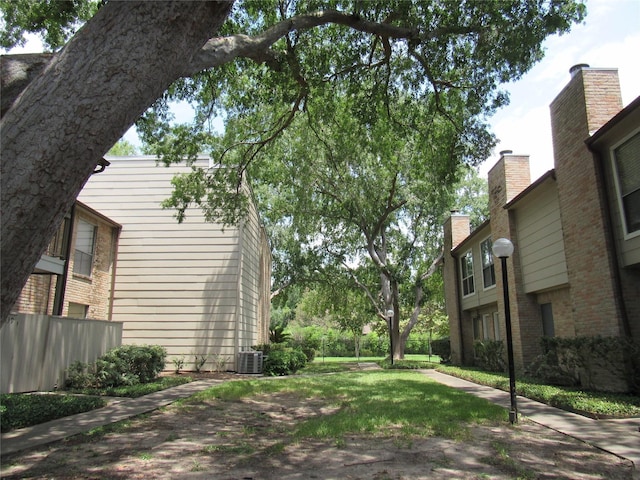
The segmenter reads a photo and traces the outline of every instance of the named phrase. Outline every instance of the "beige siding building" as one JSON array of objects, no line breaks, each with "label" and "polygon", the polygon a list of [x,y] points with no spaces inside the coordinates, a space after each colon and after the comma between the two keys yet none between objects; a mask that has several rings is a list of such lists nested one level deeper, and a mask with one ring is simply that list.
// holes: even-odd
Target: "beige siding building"
[{"label": "beige siding building", "polygon": [[489,173],[490,220],[473,232],[469,232],[469,217],[453,213],[444,226],[445,257],[444,268],[446,306],[450,321],[452,360],[459,364],[474,364],[474,341],[505,339],[505,328],[501,264],[493,259],[490,247],[496,238],[507,237],[514,243],[514,253],[507,261],[515,363],[518,369],[525,368],[540,352],[541,336],[599,336],[630,337],[640,341],[640,97],[623,110],[616,69],[598,69],[580,65],[571,70],[571,80],[551,105],[555,167],[531,184],[528,157],[505,151]]},{"label": "beige siding building", "polygon": [[[155,157],[109,157],[111,164],[102,174],[91,177],[79,196],[80,200],[122,225],[119,244],[117,271],[114,288],[113,319],[124,323],[123,344],[158,344],[167,347],[170,360],[184,357],[185,369],[192,369],[196,355],[210,358],[204,369],[213,369],[215,360],[226,359],[226,369],[236,370],[237,353],[268,340],[271,257],[266,235],[253,204],[247,218],[236,227],[224,227],[220,224],[206,222],[197,206],[188,211],[184,223],[178,223],[172,210],[161,209],[161,202],[170,196],[172,188],[171,180],[176,174],[189,171],[189,167],[176,165],[169,167],[157,166]],[[210,159],[202,157],[195,164],[208,169]]]}]

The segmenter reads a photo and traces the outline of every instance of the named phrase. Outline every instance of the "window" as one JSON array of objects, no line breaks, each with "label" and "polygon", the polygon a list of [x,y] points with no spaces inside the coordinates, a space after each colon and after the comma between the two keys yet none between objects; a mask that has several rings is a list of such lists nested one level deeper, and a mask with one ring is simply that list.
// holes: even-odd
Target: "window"
[{"label": "window", "polygon": [[499,320],[499,316],[498,312],[493,312],[493,316],[494,334],[495,340],[498,341],[501,339],[500,335]]},{"label": "window", "polygon": [[627,234],[640,231],[640,132],[638,132],[618,147],[614,149],[613,158],[617,179],[617,183],[625,229]]},{"label": "window", "polygon": [[540,304],[542,322],[543,332],[544,337],[553,337],[555,334],[553,315],[551,303]]},{"label": "window", "polygon": [[87,276],[87,277],[91,276],[95,245],[96,227],[83,220],[79,220],[77,227],[73,273]]},{"label": "window", "polygon": [[483,322],[481,317],[474,317],[472,321],[473,323],[473,330],[474,340],[479,341],[483,339],[482,334],[483,330],[482,326]]},{"label": "window", "polygon": [[87,318],[88,310],[88,306],[86,305],[69,302],[68,315],[69,318],[83,319]]},{"label": "window", "polygon": [[488,238],[480,244],[481,250],[482,265],[483,275],[483,284],[485,289],[492,286],[496,285],[494,262],[492,250],[492,243],[491,238]]},{"label": "window", "polygon": [[475,292],[474,284],[473,265],[473,259],[471,251],[468,251],[461,259],[461,273],[463,292],[463,296],[469,295]]},{"label": "window", "polygon": [[482,320],[483,335],[483,339],[490,339],[491,337],[489,328],[490,322],[489,323],[490,318],[490,314],[484,314]]}]

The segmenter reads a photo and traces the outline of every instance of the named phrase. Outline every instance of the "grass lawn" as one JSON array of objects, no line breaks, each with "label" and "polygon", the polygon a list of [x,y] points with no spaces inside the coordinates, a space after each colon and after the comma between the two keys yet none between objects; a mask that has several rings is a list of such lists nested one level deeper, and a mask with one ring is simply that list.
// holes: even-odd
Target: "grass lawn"
[{"label": "grass lawn", "polygon": [[[408,387],[407,395],[423,395],[423,401],[428,401],[433,387],[428,385],[429,392],[418,393],[415,379],[423,377],[402,369],[436,368],[444,373],[464,378],[473,382],[508,391],[508,378],[506,374],[490,373],[472,369],[440,365],[435,355],[430,363],[427,355],[408,355],[405,360],[396,362],[393,370],[350,372],[348,377],[356,383],[348,387],[349,381],[343,380],[341,375],[353,370],[355,364],[374,362],[386,368],[391,366],[381,357],[332,357],[318,358],[300,371],[298,375],[269,382],[256,381],[248,382],[232,382],[221,391],[237,389],[241,385],[247,384],[251,388],[268,388],[272,384],[284,388],[282,382],[286,382],[290,389],[300,388],[302,392],[314,385],[313,375],[329,373],[338,373],[331,376],[331,385],[336,382],[334,391],[328,385],[323,392],[343,401],[351,401],[344,390],[354,388],[354,396],[365,389],[359,386],[383,382],[375,387],[376,398],[386,395],[390,396],[388,402],[380,402],[384,409],[398,401],[393,398],[398,383]],[[4,432],[17,428],[21,428],[104,406],[106,403],[102,395],[136,397],[191,381],[190,376],[178,377],[164,377],[153,383],[115,389],[76,391],[84,395],[68,394],[64,392],[46,395],[16,394],[0,395],[0,430]],[[585,414],[595,418],[640,416],[640,397],[632,395],[591,392],[570,388],[545,385],[530,379],[517,378],[517,394],[560,408]],[[456,405],[451,411],[464,414],[464,407],[461,412]],[[405,380],[407,374],[417,375],[410,381]],[[443,429],[444,425],[430,426],[436,430]],[[386,373],[392,376],[386,377],[377,374]],[[438,391],[450,388],[438,386]],[[390,418],[386,412],[380,418]],[[347,418],[340,421],[348,422]]]},{"label": "grass lawn", "polygon": [[191,377],[162,377],[153,382],[123,387],[99,389],[89,389],[40,394],[0,394],[0,431],[4,432],[37,424],[106,406],[107,402],[102,396],[111,396],[130,397],[134,398],[192,381]]},{"label": "grass lawn", "polygon": [[[518,395],[559,408],[578,413],[594,418],[609,418],[640,417],[640,397],[630,394],[587,391],[577,388],[546,385],[534,379],[516,377],[516,390]],[[407,355],[405,360],[395,361],[394,369],[434,368],[444,373],[505,391],[509,391],[509,379],[506,373],[487,372],[469,367],[455,367],[427,361],[427,355]],[[325,363],[318,359],[303,369],[300,373],[325,373],[345,370],[356,361],[355,357],[330,357],[325,359]],[[375,362],[386,368],[391,368],[388,361],[380,357],[370,357],[365,360],[361,358],[359,362]]]},{"label": "grass lawn", "polygon": [[507,421],[506,410],[487,401],[442,385],[414,371],[392,370],[370,370],[368,371],[343,372],[332,375],[314,375],[277,378],[270,381],[254,380],[231,382],[208,389],[180,402],[185,408],[214,399],[233,401],[243,398],[255,398],[261,395],[282,392],[301,399],[320,398],[333,409],[332,413],[310,419],[297,425],[291,433],[294,438],[340,438],[349,434],[441,436],[460,440],[468,438],[469,430],[475,424]]},{"label": "grass lawn", "polygon": [[[323,357],[317,355],[313,362],[314,364],[321,363],[351,363],[355,362],[362,363],[372,362],[377,363],[383,361],[385,357],[381,356],[373,357]],[[405,360],[440,363],[440,357],[436,355],[405,355]]]}]

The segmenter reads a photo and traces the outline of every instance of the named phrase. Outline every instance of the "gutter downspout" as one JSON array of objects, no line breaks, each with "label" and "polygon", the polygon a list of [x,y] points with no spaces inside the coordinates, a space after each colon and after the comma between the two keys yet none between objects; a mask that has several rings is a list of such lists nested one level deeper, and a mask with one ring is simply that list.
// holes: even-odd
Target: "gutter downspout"
[{"label": "gutter downspout", "polygon": [[240,323],[242,316],[242,290],[241,292],[242,284],[242,279],[244,256],[243,246],[244,228],[244,220],[240,220],[238,227],[238,248],[239,254],[237,276],[237,284],[235,325],[235,359],[236,371],[239,371],[239,353],[241,350],[240,327]]},{"label": "gutter downspout", "polygon": [[113,308],[116,277],[118,258],[119,239],[122,228],[123,227],[119,227],[112,235],[112,240],[113,244],[112,251],[113,258],[112,265],[110,292],[109,305],[108,307],[107,318],[108,321],[112,321]]},{"label": "gutter downspout", "polygon": [[62,316],[63,312],[65,294],[68,277],[70,258],[71,252],[72,236],[76,215],[76,205],[75,201],[71,208],[69,220],[64,233],[65,245],[65,262],[63,274],[57,276],[56,288],[54,298],[54,303],[52,311],[53,315],[58,316]]},{"label": "gutter downspout", "polygon": [[458,258],[449,252],[450,257],[455,263],[454,267],[455,275],[455,287],[456,299],[458,314],[459,339],[461,351],[460,352],[460,361],[461,365],[465,365],[465,350],[464,346],[463,325],[462,317],[463,315],[462,304],[460,294],[460,281],[461,283]]}]

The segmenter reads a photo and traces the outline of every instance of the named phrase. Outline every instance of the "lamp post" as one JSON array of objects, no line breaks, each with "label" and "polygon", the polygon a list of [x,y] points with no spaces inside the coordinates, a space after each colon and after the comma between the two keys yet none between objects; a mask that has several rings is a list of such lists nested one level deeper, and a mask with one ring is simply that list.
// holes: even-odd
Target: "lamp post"
[{"label": "lamp post", "polygon": [[394,360],[393,339],[393,320],[394,312],[392,309],[388,309],[386,313],[388,320],[389,329],[390,337],[390,357],[391,365],[394,365]]},{"label": "lamp post", "polygon": [[511,241],[505,238],[499,238],[493,244],[492,248],[493,254],[501,260],[504,301],[506,330],[508,365],[510,388],[510,406],[509,419],[512,425],[518,421],[517,414],[517,408],[513,346],[510,309],[509,294],[509,289],[507,271],[507,258],[513,254],[514,247]]}]

